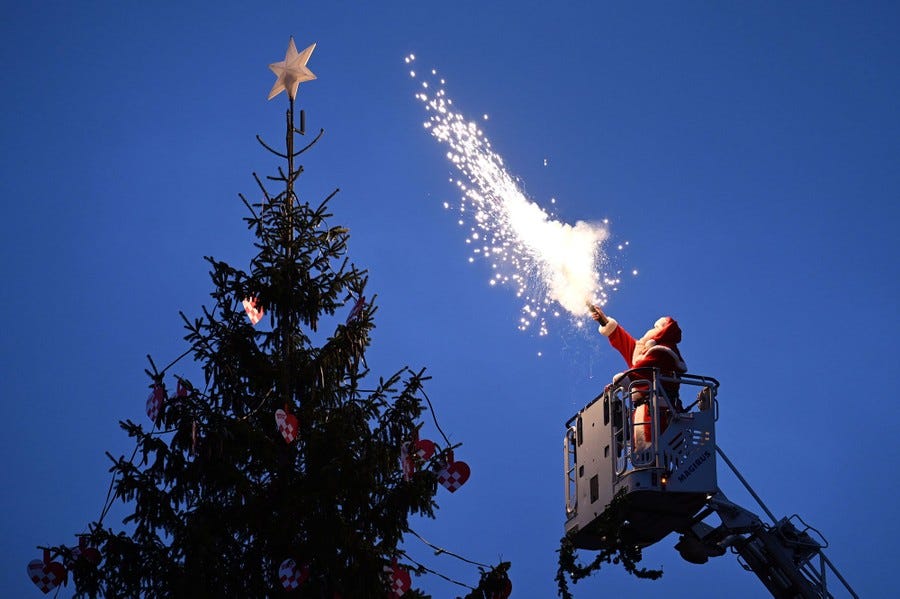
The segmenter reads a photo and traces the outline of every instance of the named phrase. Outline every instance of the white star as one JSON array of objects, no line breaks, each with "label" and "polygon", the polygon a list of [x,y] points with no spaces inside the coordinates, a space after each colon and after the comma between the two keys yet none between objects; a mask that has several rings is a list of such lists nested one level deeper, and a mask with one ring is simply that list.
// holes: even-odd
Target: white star
[{"label": "white star", "polygon": [[286,89],[290,98],[295,100],[299,83],[316,79],[315,75],[308,69],[306,65],[316,45],[315,43],[298,53],[292,36],[283,61],[270,64],[269,68],[277,75],[277,79],[270,92],[268,98],[270,100]]}]

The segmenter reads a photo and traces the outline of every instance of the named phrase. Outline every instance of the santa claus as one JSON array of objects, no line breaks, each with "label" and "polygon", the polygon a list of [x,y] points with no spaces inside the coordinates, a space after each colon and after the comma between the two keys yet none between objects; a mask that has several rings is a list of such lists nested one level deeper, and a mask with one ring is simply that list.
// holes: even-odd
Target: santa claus
[{"label": "santa claus", "polygon": [[[658,319],[651,328],[639,339],[632,337],[616,320],[605,315],[599,306],[590,306],[591,317],[599,323],[599,332],[609,339],[610,344],[622,355],[629,369],[650,368],[657,368],[663,377],[673,379],[686,372],[686,365],[677,346],[683,336],[676,321],[668,316]],[[651,441],[652,416],[647,409],[640,396],[633,398],[636,407],[634,416],[635,432],[635,445],[645,445]],[[679,396],[679,383],[665,380],[662,385],[671,406],[679,412],[682,408]],[[660,431],[665,430],[668,420],[668,414],[662,413]],[[650,372],[633,374],[632,379],[651,378]],[[661,400],[660,407],[665,406]]]}]

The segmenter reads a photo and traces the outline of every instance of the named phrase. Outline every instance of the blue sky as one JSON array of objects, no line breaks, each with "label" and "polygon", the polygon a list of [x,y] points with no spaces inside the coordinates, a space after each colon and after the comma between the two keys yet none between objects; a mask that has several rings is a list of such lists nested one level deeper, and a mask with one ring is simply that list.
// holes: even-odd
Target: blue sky
[{"label": "blue sky", "polygon": [[[513,561],[514,597],[554,597],[555,554],[564,520],[561,448],[565,421],[621,369],[620,359],[599,335],[577,333],[561,320],[546,338],[516,330],[520,304],[509,289],[490,288],[484,264],[469,264],[464,232],[441,204],[458,200],[444,151],[421,129],[425,114],[402,58],[413,51],[420,68],[438,68],[458,109],[475,118],[487,112],[486,133],[534,202],[557,198],[556,212],[565,221],[610,219],[614,241],[631,241],[615,263],[640,271],[613,294],[606,311],[637,333],[663,314],[675,315],[685,333],[681,348],[691,371],[721,380],[718,442],[777,516],[798,513],[831,541],[827,554],[863,597],[881,595],[893,588],[894,551],[900,525],[889,509],[898,493],[896,369],[900,155],[900,11],[894,3],[605,3],[470,2],[434,3],[184,2],[162,8],[148,4],[48,2],[7,5],[0,40],[5,71],[0,121],[5,151],[0,170],[2,268],[4,412],[0,588],[8,596],[39,596],[23,571],[41,544],[67,543],[100,513],[109,479],[105,454],[131,451],[118,419],[144,420],[146,353],[164,364],[185,350],[178,310],[197,315],[210,290],[204,254],[245,266],[252,253],[237,192],[255,193],[251,172],[268,173],[277,165],[254,141],[255,133],[275,142],[283,135],[284,96],[265,101],[275,76],[265,67],[283,57],[288,38],[318,45],[309,65],[319,79],[300,86],[309,129],[326,128],[322,142],[305,159],[299,194],[313,202],[340,186],[332,220],[351,228],[351,257],[369,270],[380,308],[369,362],[376,373],[426,366],[439,421],[474,474],[454,496],[441,492],[438,519],[415,526],[427,540],[479,562]],[[578,596],[766,597],[765,588],[729,555],[701,567],[683,563],[668,538],[646,552],[646,565],[666,571],[660,582],[638,581],[611,567],[574,588]],[[477,572],[410,539],[410,553],[451,578],[474,583]],[[418,583],[438,598],[464,591],[430,575]],[[720,483],[733,499],[750,505],[720,464]],[[426,420],[425,436],[438,437]]]}]

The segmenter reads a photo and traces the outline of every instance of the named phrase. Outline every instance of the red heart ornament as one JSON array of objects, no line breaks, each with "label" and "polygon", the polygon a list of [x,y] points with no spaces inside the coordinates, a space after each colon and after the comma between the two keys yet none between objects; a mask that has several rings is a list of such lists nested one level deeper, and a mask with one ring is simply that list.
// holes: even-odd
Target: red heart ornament
[{"label": "red heart ornament", "polygon": [[507,599],[511,596],[512,586],[511,581],[507,578],[503,583],[502,589],[492,592],[489,599]]},{"label": "red heart ornament", "polygon": [[438,482],[446,488],[452,493],[461,487],[468,479],[471,473],[470,468],[465,462],[459,461],[454,461],[452,452],[448,452],[447,462],[437,474]]},{"label": "red heart ornament", "polygon": [[79,540],[79,546],[72,548],[72,555],[75,560],[82,559],[93,565],[97,565],[101,561],[102,556],[99,550],[93,547],[89,546],[85,537],[81,537]]},{"label": "red heart ornament", "polygon": [[72,552],[76,559],[83,559],[93,565],[97,565],[102,560],[102,556],[99,550],[93,547],[87,547],[83,549],[77,548]]},{"label": "red heart ornament", "polygon": [[276,423],[279,431],[288,444],[292,443],[296,437],[299,423],[296,417],[292,414],[288,413],[281,409],[277,409],[275,415]]},{"label": "red heart ornament", "polygon": [[160,385],[154,385],[153,389],[148,397],[146,404],[146,412],[149,418],[155,423],[156,423],[161,413],[164,401],[166,396],[164,388]]},{"label": "red heart ornament", "polygon": [[347,324],[357,319],[361,314],[366,305],[365,296],[361,296],[357,301],[351,310],[347,318],[346,323]]},{"label": "red heart ornament", "polygon": [[252,324],[255,325],[261,320],[264,315],[264,309],[258,305],[256,297],[250,297],[243,300],[242,304]]},{"label": "red heart ornament", "polygon": [[294,560],[289,558],[283,561],[279,568],[279,579],[286,590],[294,590],[304,583],[309,578],[309,567],[305,564],[298,566]]},{"label": "red heart ornament", "polygon": [[404,480],[409,480],[415,472],[418,464],[431,458],[435,452],[435,444],[429,440],[420,440],[416,439],[408,444],[404,444],[401,449],[401,464]]},{"label": "red heart ornament", "polygon": [[388,576],[389,596],[392,599],[396,599],[404,595],[411,587],[411,578],[409,573],[403,568],[398,565],[395,558],[391,565],[383,567]]},{"label": "red heart ornament", "polygon": [[435,451],[435,444],[429,440],[426,439],[422,440],[417,440],[415,443],[416,454],[419,460],[426,461],[434,455]]},{"label": "red heart ornament", "polygon": [[34,584],[44,593],[48,593],[59,585],[64,579],[66,575],[66,571],[62,564],[53,561],[45,562],[38,559],[30,561],[27,567],[27,574]]}]

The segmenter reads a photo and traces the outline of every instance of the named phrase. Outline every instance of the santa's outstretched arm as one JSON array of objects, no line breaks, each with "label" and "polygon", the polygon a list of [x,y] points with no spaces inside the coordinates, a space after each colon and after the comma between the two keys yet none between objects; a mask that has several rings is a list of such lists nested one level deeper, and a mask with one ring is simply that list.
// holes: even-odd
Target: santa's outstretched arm
[{"label": "santa's outstretched arm", "polygon": [[633,367],[632,362],[636,341],[623,327],[619,326],[616,320],[605,315],[601,308],[592,304],[589,308],[592,318],[600,324],[599,331],[601,334],[608,338],[610,343],[622,356],[629,368]]}]

